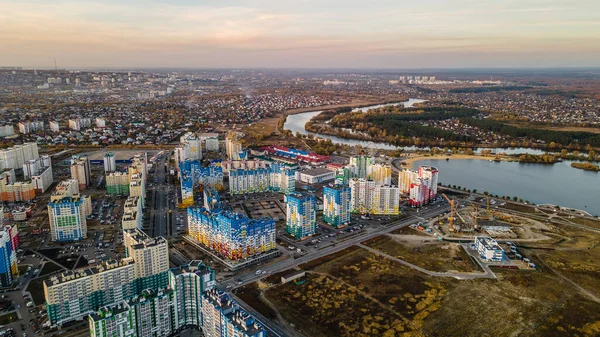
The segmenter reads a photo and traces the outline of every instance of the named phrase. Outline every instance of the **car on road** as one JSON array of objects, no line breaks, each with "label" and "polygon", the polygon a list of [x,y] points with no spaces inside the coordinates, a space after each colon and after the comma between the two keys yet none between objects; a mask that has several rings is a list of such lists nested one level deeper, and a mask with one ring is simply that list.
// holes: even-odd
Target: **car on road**
[{"label": "car on road", "polygon": [[261,271],[260,269],[256,271],[255,274],[258,275],[262,274],[262,269]]}]

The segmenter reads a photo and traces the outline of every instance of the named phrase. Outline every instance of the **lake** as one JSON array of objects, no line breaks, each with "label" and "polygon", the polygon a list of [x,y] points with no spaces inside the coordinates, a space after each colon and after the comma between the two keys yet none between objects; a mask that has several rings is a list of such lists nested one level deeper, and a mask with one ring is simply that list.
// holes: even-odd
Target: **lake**
[{"label": "lake", "polygon": [[593,215],[600,215],[600,173],[577,169],[570,167],[571,161],[566,161],[552,165],[536,164],[523,164],[516,162],[491,162],[487,160],[470,159],[466,160],[459,159],[446,161],[429,159],[417,161],[415,167],[422,165],[434,166],[439,169],[439,182],[445,185],[456,185],[480,192],[487,191],[491,194],[501,196],[508,195],[512,197],[516,196],[525,200],[538,204],[548,203],[583,210]]}]

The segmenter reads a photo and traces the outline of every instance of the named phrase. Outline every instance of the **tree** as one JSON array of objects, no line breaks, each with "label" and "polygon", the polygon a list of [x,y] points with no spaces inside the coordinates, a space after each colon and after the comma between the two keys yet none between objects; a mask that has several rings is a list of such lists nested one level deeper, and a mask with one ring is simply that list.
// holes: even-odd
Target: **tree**
[{"label": "tree", "polygon": [[517,195],[516,197],[515,195],[513,198],[514,201],[517,201],[518,199]]},{"label": "tree", "polygon": [[550,142],[549,147],[552,151],[553,150],[556,148],[556,143],[554,142]]},{"label": "tree", "polygon": [[485,190],[483,194],[487,196],[490,194],[486,191]]},{"label": "tree", "polygon": [[477,189],[473,189],[473,193],[477,193]]}]

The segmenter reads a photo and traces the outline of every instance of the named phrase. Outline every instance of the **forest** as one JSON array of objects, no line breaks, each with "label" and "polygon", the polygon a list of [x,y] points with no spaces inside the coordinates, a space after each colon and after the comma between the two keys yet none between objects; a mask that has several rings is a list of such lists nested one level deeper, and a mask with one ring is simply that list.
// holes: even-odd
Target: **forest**
[{"label": "forest", "polygon": [[600,134],[596,134],[588,132],[560,131],[549,130],[517,127],[505,124],[501,122],[489,119],[462,118],[460,122],[485,130],[510,136],[516,138],[532,138],[542,140],[548,143],[552,142],[566,146],[572,143],[578,143],[583,146],[588,144],[594,147],[600,147]]}]

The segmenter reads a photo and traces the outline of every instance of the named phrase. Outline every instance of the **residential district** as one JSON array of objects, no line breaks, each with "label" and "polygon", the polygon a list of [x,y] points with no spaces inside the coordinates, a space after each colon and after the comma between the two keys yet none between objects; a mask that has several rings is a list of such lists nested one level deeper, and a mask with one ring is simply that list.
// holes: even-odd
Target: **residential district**
[{"label": "residential district", "polygon": [[[451,278],[459,280],[497,279],[498,270],[516,270],[523,273],[538,271],[540,259],[521,243],[547,240],[555,226],[572,226],[584,231],[594,230],[593,217],[585,212],[523,202],[441,183],[444,171],[429,165],[402,165],[415,154],[366,150],[359,146],[324,153],[310,148],[326,141],[299,136],[291,144],[275,141],[263,142],[246,128],[283,111],[352,102],[351,95],[383,95],[416,92],[415,86],[481,85],[476,81],[443,80],[432,76],[400,76],[396,80],[377,75],[375,83],[350,75],[325,75],[308,80],[295,76],[272,82],[253,72],[244,74],[244,81],[259,78],[264,90],[289,84],[335,88],[323,95],[252,93],[236,98],[212,94],[232,89],[233,77],[208,73],[189,75],[174,74],[26,71],[15,68],[0,78],[8,84],[2,94],[13,97],[14,103],[2,108],[0,163],[0,326],[0,335],[125,337],[142,336],[230,336],[243,337],[321,335],[316,325],[342,336],[392,335],[419,325],[386,320],[387,316],[361,323],[323,318],[306,298],[319,284],[335,278],[339,286],[379,308],[361,309],[393,311],[397,299],[388,298],[389,308],[342,272],[357,267],[350,262],[334,269],[341,277],[317,267],[347,256],[357,249],[368,253],[376,270],[380,259],[432,278]],[[205,111],[188,119],[167,111],[180,92],[205,89],[211,98],[186,103],[186,109]],[[415,252],[433,245],[445,245],[452,267],[441,270],[411,258]],[[22,118],[26,101],[39,95],[61,103]],[[379,246],[388,239],[409,241],[413,251],[396,254]],[[565,118],[574,125],[597,124],[597,115],[588,114],[585,121]],[[89,111],[81,102],[96,99],[107,104]],[[448,91],[444,99],[460,99],[461,91]],[[526,106],[529,119],[545,118]],[[494,95],[486,93],[484,102],[491,110]],[[437,310],[428,304],[416,305],[430,314]],[[153,115],[139,108],[152,101]],[[435,128],[456,126],[437,119]],[[63,104],[72,105],[67,114],[58,110]],[[585,106],[584,102],[573,98],[571,106]],[[303,325],[293,318],[304,316],[308,323]],[[468,97],[465,104],[483,104]],[[447,161],[455,152],[443,150]],[[409,308],[410,293],[403,295]],[[280,297],[268,295],[281,290]]]}]

